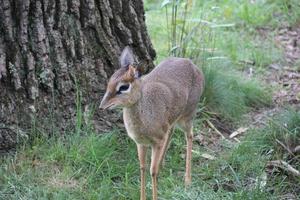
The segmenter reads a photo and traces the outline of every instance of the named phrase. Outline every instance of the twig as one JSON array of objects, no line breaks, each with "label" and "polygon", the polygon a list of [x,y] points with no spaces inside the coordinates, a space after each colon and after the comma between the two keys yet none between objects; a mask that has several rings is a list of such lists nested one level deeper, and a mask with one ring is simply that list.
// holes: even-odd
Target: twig
[{"label": "twig", "polygon": [[281,168],[289,172],[293,175],[299,177],[300,177],[300,172],[296,169],[291,166],[291,165],[286,162],[282,160],[276,160],[272,161],[269,161],[268,164],[269,166],[273,166]]},{"label": "twig", "polygon": [[241,127],[239,128],[230,135],[229,138],[233,138],[240,134],[241,134],[247,131],[248,129],[249,128]]},{"label": "twig", "polygon": [[241,143],[241,141],[239,139],[235,138],[233,138],[236,142]]},{"label": "twig", "polygon": [[206,121],[211,128],[215,130],[217,134],[218,134],[223,138],[221,139],[225,139],[225,137],[213,124],[207,119]]},{"label": "twig", "polygon": [[294,154],[287,146],[277,139],[275,139],[277,143],[279,143],[282,147],[288,151],[288,153],[294,156],[296,156]]},{"label": "twig", "polygon": [[202,156],[201,157],[211,160],[215,160],[216,158],[213,156],[209,154],[205,153],[204,153],[200,155]]},{"label": "twig", "polygon": [[238,63],[242,64],[255,65],[255,61],[247,60],[239,60]]},{"label": "twig", "polygon": [[201,156],[201,157],[211,160],[215,160],[216,158],[216,157],[207,153],[201,153],[198,151],[192,150],[192,153],[194,153]]}]

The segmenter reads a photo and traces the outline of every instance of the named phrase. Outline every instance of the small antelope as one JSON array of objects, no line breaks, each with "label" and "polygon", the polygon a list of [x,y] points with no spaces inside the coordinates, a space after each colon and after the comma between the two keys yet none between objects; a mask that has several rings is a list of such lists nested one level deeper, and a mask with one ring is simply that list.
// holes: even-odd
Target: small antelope
[{"label": "small antelope", "polygon": [[169,58],[163,61],[149,74],[141,77],[141,69],[133,65],[134,59],[130,48],[126,47],[123,51],[120,57],[120,68],[111,77],[108,83],[106,92],[101,102],[100,108],[105,109],[119,106],[123,107],[123,117],[128,136],[134,140],[137,146],[138,156],[140,163],[141,180],[140,199],[146,200],[145,185],[145,179],[146,155],[147,149],[150,145],[152,151],[150,172],[152,179],[152,194],[153,200],[157,200],[157,178],[160,165],[164,157],[170,141],[173,127],[177,124],[185,133],[185,137],[187,142],[185,184],[187,187],[191,182],[191,166],[193,131],[192,121],[196,112],[197,104],[202,93],[204,85],[204,78],[202,73],[189,59],[179,58]]}]

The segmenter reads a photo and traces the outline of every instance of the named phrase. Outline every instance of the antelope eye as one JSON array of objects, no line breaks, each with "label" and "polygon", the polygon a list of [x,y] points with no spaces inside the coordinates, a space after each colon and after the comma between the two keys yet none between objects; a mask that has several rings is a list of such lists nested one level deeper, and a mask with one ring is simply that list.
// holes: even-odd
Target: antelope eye
[{"label": "antelope eye", "polygon": [[123,84],[125,85],[121,85],[118,90],[117,93],[118,94],[124,93],[125,92],[129,89],[130,85],[131,84]]},{"label": "antelope eye", "polygon": [[129,88],[129,84],[125,84],[127,85],[122,85],[119,89],[119,91],[125,91]]}]

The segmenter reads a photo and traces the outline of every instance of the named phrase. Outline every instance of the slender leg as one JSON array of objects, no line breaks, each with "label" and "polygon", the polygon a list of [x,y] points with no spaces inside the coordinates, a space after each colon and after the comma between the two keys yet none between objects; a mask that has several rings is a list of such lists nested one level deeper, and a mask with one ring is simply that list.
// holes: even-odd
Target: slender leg
[{"label": "slender leg", "polygon": [[189,126],[185,133],[186,137],[187,144],[186,153],[186,168],[185,181],[185,185],[186,187],[190,185],[191,183],[191,166],[192,154],[192,150],[193,134],[193,130],[192,126]]},{"label": "slender leg", "polygon": [[161,166],[163,167],[165,163],[165,159],[166,153],[170,143],[170,141],[174,131],[172,127],[168,132],[167,137],[165,140],[164,144],[163,145],[163,152],[161,160],[160,165]]},{"label": "slender leg", "polygon": [[157,177],[162,156],[163,156],[163,145],[165,141],[161,141],[163,142],[160,144],[156,144],[152,146],[151,166],[150,170],[152,181],[152,196],[153,200],[157,200]]},{"label": "slender leg", "polygon": [[142,145],[137,144],[138,155],[140,163],[140,168],[141,180],[140,195],[140,199],[142,200],[146,200],[146,196],[145,181],[145,175],[146,163],[146,159],[147,147]]}]

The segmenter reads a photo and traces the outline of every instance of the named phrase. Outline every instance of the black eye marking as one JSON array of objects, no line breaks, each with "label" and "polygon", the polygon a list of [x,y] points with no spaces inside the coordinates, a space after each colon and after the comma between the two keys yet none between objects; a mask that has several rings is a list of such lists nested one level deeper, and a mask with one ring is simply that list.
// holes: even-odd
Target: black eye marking
[{"label": "black eye marking", "polygon": [[127,85],[122,85],[119,89],[119,91],[124,91],[128,89],[129,88],[129,84],[125,84]]},{"label": "black eye marking", "polygon": [[125,85],[120,86],[119,91],[118,89],[117,94],[120,94],[125,91],[129,89],[130,85],[129,84],[125,84]]}]

